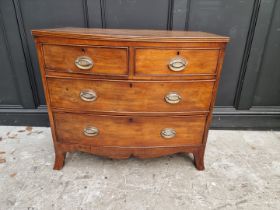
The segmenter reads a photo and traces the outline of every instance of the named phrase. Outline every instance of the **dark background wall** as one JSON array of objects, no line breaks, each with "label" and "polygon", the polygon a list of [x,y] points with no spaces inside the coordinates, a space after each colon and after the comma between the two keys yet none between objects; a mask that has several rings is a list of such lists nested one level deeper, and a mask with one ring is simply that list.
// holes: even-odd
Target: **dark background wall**
[{"label": "dark background wall", "polygon": [[48,125],[48,119],[40,75],[33,41],[30,31],[32,29],[70,26],[75,27],[131,28],[179,30],[191,30],[211,32],[232,37],[227,49],[214,115],[212,128],[241,128],[264,129],[280,129],[280,123],[280,1],[274,0],[158,0],[26,0],[0,0],[0,124],[13,125]]}]

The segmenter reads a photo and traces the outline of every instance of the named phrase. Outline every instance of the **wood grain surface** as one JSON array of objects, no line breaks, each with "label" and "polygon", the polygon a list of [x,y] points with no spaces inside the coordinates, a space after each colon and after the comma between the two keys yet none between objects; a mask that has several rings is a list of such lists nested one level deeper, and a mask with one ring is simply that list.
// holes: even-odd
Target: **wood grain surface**
[{"label": "wood grain surface", "polygon": [[[204,111],[208,112],[212,97],[212,93],[214,84],[214,80],[206,81],[175,81],[171,82],[153,81],[148,82],[134,81],[101,80],[89,80],[48,78],[47,81],[50,94],[50,100],[52,107],[75,110],[86,111],[128,112],[171,112],[178,113],[196,111]],[[96,91],[97,99],[94,101],[83,101],[80,97],[80,92],[84,90]],[[176,104],[170,104],[165,101],[165,96],[171,92],[177,92],[181,97],[181,101]]]},{"label": "wood grain surface", "polygon": [[75,28],[68,27],[64,28],[32,30],[32,34],[35,36],[46,36],[72,38],[94,39],[109,40],[115,40],[120,41],[125,40],[138,41],[142,41],[149,40],[155,42],[189,42],[228,42],[229,38],[225,36],[222,36],[210,33],[203,32],[189,31],[176,31],[158,30],[124,29],[112,29],[90,28]]},{"label": "wood grain surface", "polygon": [[[152,49],[147,48],[143,49],[135,49],[135,75],[146,75],[157,76],[159,77],[168,75],[172,76],[179,75],[193,75],[197,74],[202,75],[212,75],[216,73],[217,63],[219,54],[219,50],[211,49],[180,49],[182,48],[174,49],[156,48]],[[188,62],[185,69],[177,72],[170,70],[168,66],[172,58],[176,58],[178,56],[184,58]]]},{"label": "wood grain surface", "polygon": [[[66,143],[71,143],[88,144],[96,146],[114,146],[137,147],[166,146],[199,145],[202,144],[202,140],[206,118],[206,116],[170,117],[128,116],[105,116],[84,114],[84,115],[64,113],[55,113],[54,117],[56,125],[56,130],[59,142]],[[174,138],[168,139],[161,137],[160,132],[166,128],[171,128],[176,131],[176,135]],[[85,127],[95,127],[99,129],[99,134],[96,136],[86,136],[83,132]]]},{"label": "wood grain surface", "polygon": [[[121,48],[111,47],[88,47],[65,45],[52,45],[44,44],[43,48],[45,67],[48,70],[53,70],[61,72],[87,74],[124,75],[128,75],[128,49],[125,47]],[[87,56],[93,60],[93,67],[88,70],[82,70],[78,68],[75,64],[75,60],[81,56]]]}]

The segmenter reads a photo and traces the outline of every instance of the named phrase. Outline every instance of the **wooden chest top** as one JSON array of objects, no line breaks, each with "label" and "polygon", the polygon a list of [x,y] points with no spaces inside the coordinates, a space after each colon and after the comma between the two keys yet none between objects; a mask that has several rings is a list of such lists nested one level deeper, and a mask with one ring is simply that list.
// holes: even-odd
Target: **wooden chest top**
[{"label": "wooden chest top", "polygon": [[67,38],[92,39],[98,40],[99,39],[103,40],[134,41],[141,41],[164,42],[228,42],[229,38],[225,36],[216,35],[211,33],[191,31],[178,31],[156,30],[152,30],[130,29],[112,29],[90,28],[75,28],[67,27],[65,28],[47,29],[33,30],[32,33],[35,36],[53,36]]}]

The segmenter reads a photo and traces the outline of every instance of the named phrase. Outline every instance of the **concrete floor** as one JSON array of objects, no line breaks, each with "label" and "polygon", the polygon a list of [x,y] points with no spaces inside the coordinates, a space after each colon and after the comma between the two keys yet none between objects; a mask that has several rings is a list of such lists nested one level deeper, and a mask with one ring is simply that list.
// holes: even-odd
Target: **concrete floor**
[{"label": "concrete floor", "polygon": [[196,170],[192,163],[191,157],[181,154],[146,160],[131,159],[127,160],[111,160],[83,153],[72,153],[67,156],[65,167],[60,171],[52,171],[53,156],[50,128],[14,127],[0,127],[0,210],[15,209],[65,209],[69,210],[76,209],[112,209],[131,210],[158,209],[163,210],[192,209],[196,210],[213,209],[250,209],[255,210],[280,209],[280,132],[232,131],[211,131],[209,137],[205,160],[206,171],[201,172]]}]

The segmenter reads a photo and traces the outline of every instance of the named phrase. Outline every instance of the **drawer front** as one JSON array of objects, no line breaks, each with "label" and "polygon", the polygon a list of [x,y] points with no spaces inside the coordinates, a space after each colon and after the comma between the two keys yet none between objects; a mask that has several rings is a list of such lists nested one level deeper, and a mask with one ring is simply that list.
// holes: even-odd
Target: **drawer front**
[{"label": "drawer front", "polygon": [[53,70],[61,72],[77,73],[84,74],[109,75],[128,75],[128,57],[127,48],[100,47],[88,47],[57,45],[43,45],[43,51],[44,55],[45,67],[48,70]]},{"label": "drawer front", "polygon": [[48,78],[47,81],[50,94],[50,99],[52,107],[77,110],[78,111],[93,111],[116,112],[173,112],[208,111],[212,97],[212,93],[214,81],[188,81],[184,82],[151,81],[147,82],[127,81],[90,80],[68,79],[64,79]]},{"label": "drawer front", "polygon": [[56,132],[59,141],[65,143],[69,143],[88,144],[96,146],[125,146],[129,147],[168,146],[191,145],[196,145],[201,144],[203,135],[206,118],[206,116],[171,117],[149,117],[115,116],[88,115],[64,113],[55,113],[54,116],[55,120]]},{"label": "drawer front", "polygon": [[135,56],[135,75],[144,76],[174,76],[179,75],[183,76],[194,75],[214,75],[216,72],[217,65],[219,54],[219,50],[213,49],[156,49],[136,49]]}]

